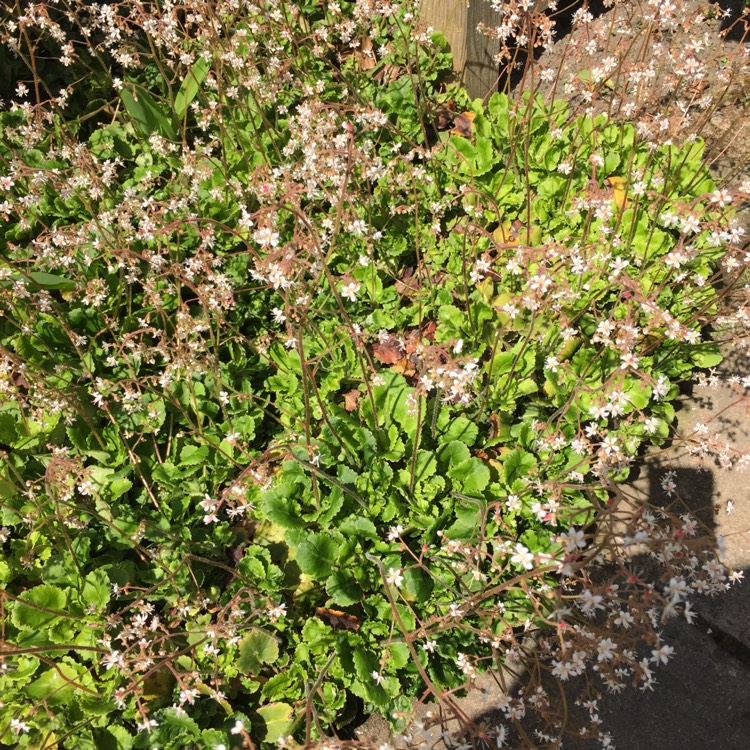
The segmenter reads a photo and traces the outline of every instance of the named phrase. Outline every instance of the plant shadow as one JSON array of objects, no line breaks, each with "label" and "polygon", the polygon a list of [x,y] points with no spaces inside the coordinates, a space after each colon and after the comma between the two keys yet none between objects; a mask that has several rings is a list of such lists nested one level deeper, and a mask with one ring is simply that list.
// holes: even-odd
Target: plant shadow
[{"label": "plant shadow", "polygon": [[[724,750],[745,750],[750,729],[750,592],[746,585],[735,585],[713,597],[690,597],[694,609],[690,624],[679,615],[664,622],[660,630],[661,641],[676,649],[667,666],[653,667],[655,679],[653,690],[638,690],[628,685],[618,692],[609,691],[598,678],[578,677],[562,682],[551,677],[548,664],[540,682],[549,697],[553,713],[561,719],[564,747],[585,750],[611,746],[623,750],[682,750],[686,748],[715,747]],[[697,535],[709,540],[709,548],[721,554],[723,544],[716,519],[723,513],[728,484],[711,469],[669,465],[666,461],[647,457],[633,481],[631,500],[634,509],[645,504],[681,515],[690,514],[699,524]],[[475,726],[509,725],[508,715],[498,708],[489,707],[473,716]],[[658,581],[659,567],[651,555],[641,554],[633,559],[633,565],[647,580]],[[581,734],[580,727],[592,727],[591,714],[601,721],[601,731],[612,744],[603,744],[603,739]],[[581,695],[594,693],[596,704],[593,710],[582,707]],[[545,730],[541,723],[524,727],[529,736]],[[673,492],[664,482],[665,471],[672,471]],[[497,705],[505,697],[497,692],[492,697]],[[642,644],[645,659],[653,647]],[[553,747],[541,741],[538,747]],[[523,683],[514,686],[514,695]],[[475,746],[489,745],[474,741]]]}]

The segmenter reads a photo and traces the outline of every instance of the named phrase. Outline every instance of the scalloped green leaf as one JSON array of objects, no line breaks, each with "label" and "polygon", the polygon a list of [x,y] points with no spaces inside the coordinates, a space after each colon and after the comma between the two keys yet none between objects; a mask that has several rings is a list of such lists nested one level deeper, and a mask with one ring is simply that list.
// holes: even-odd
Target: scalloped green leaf
[{"label": "scalloped green leaf", "polygon": [[464,416],[459,416],[452,419],[445,432],[443,440],[448,441],[458,440],[468,446],[472,446],[475,442],[478,434],[478,428],[476,424]]},{"label": "scalloped green leaf", "polygon": [[416,567],[405,569],[404,574],[406,598],[419,602],[424,602],[428,599],[434,588],[434,583],[433,579],[427,571]]},{"label": "scalloped green leaf", "polygon": [[331,537],[323,533],[312,533],[299,546],[296,551],[296,560],[302,572],[307,574],[318,580],[322,580],[328,577],[332,572],[332,567],[336,557],[338,549],[337,545]]},{"label": "scalloped green leaf", "polygon": [[271,664],[279,658],[279,645],[277,639],[268,632],[259,628],[254,628],[239,641],[239,652],[237,667],[242,673],[250,675],[257,675],[265,664]]},{"label": "scalloped green leaf", "polygon": [[521,450],[513,450],[507,455],[503,461],[503,468],[505,481],[508,486],[512,485],[515,480],[525,476],[536,466],[537,462],[536,458],[531,454]]},{"label": "scalloped green leaf", "polygon": [[721,363],[723,357],[717,344],[707,344],[695,348],[691,353],[691,359],[694,365],[700,368],[709,368],[714,367]]},{"label": "scalloped green leaf", "polygon": [[257,727],[258,736],[261,741],[270,743],[274,743],[288,732],[291,722],[293,708],[285,702],[266,704],[258,709],[257,714],[260,720]]},{"label": "scalloped green leaf", "polygon": [[79,688],[84,670],[81,666],[73,663],[69,660],[57,662],[54,667],[43,672],[40,677],[26,687],[27,694],[34,700],[43,701],[51,705],[56,705],[70,702]]},{"label": "scalloped green leaf", "polygon": [[348,571],[336,571],[326,580],[326,590],[329,595],[335,604],[339,606],[348,606],[362,601],[363,593],[353,574]]},{"label": "scalloped green leaf", "polygon": [[469,450],[465,443],[459,440],[452,440],[441,445],[437,454],[439,462],[443,467],[448,466],[456,466],[469,459],[471,455]]},{"label": "scalloped green leaf", "polygon": [[349,516],[340,523],[337,527],[340,532],[345,535],[375,539],[379,538],[375,524],[368,518],[361,516]]},{"label": "scalloped green leaf", "polygon": [[32,629],[39,630],[48,626],[53,622],[64,616],[67,602],[67,591],[48,584],[44,584],[35,587],[21,594],[20,601],[15,602],[12,617],[12,621],[15,626],[22,629]]},{"label": "scalloped green leaf", "polygon": [[472,457],[459,464],[449,470],[449,476],[461,486],[462,491],[468,494],[474,494],[481,493],[486,487],[490,480],[490,470],[481,460],[475,457]]}]

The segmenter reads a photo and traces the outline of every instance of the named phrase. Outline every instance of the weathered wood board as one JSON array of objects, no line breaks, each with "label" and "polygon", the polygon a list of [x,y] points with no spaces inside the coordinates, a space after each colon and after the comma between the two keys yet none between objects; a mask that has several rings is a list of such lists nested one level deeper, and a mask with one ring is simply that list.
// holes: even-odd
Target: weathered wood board
[{"label": "weathered wood board", "polygon": [[498,88],[499,66],[495,58],[499,50],[499,41],[482,35],[476,29],[480,22],[491,28],[497,25],[498,15],[492,8],[489,0],[421,0],[421,17],[424,23],[445,35],[453,53],[454,69],[461,81],[473,97],[485,98]]}]

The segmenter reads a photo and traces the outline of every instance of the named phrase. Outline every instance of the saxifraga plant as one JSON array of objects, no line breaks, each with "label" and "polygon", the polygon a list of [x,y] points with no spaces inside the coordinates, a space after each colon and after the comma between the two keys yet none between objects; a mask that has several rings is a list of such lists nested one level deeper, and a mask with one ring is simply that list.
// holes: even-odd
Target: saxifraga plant
[{"label": "saxifraga plant", "polygon": [[[446,703],[482,669],[531,661],[562,681],[594,664],[607,685],[651,684],[653,665],[670,658],[657,630],[662,614],[690,614],[686,591],[722,589],[728,574],[687,517],[653,509],[633,516],[614,497],[641,445],[667,439],[678,382],[720,358],[701,332],[718,310],[717,273],[745,265],[731,206],[750,186],[717,189],[703,164],[701,139],[658,143],[645,128],[528,94],[472,102],[447,79],[451,61],[440,36],[420,31],[411,6],[379,3],[198,2],[180,5],[39,3],[8,11],[1,30],[7,48],[29,71],[0,117],[2,407],[0,412],[4,641],[0,742],[19,747],[224,747],[309,741],[337,730],[359,706],[382,712],[398,731],[406,728],[414,698],[426,695]],[[551,743],[559,720],[542,689],[507,700],[508,725],[490,730],[497,743],[533,709],[549,719]],[[633,554],[648,548],[666,564],[665,591],[651,589],[633,572]],[[595,561],[608,562],[608,577],[591,573]]]}]

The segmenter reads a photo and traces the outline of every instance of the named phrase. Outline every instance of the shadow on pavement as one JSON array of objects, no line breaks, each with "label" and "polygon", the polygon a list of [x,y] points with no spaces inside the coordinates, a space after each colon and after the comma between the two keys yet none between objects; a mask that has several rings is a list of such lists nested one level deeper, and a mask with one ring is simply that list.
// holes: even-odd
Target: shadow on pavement
[{"label": "shadow on pavement", "polygon": [[[676,649],[668,664],[655,669],[655,689],[644,691],[628,687],[617,693],[608,692],[603,683],[596,685],[600,694],[596,710],[601,720],[601,730],[609,734],[611,744],[582,738],[575,728],[589,724],[588,712],[575,704],[586,685],[581,677],[561,684],[550,678],[546,680],[545,687],[559,713],[565,715],[567,731],[562,746],[567,749],[588,750],[605,747],[620,750],[747,750],[750,746],[750,589],[742,582],[713,597],[691,596],[696,615],[691,625],[679,616],[666,622],[662,630],[663,642]],[[690,513],[703,526],[699,533],[713,538],[715,550],[722,546],[716,535],[717,527],[717,496],[727,489],[725,475],[701,468],[671,465],[656,456],[644,461],[632,487],[634,497],[677,513]],[[490,709],[475,714],[476,723],[509,724],[502,711]],[[657,574],[653,560],[643,556],[633,564],[648,576]],[[676,489],[671,497],[661,485],[666,470],[672,471]],[[742,499],[750,495],[750,481],[740,480],[748,489]],[[734,475],[729,483],[737,485],[738,477]]]}]

